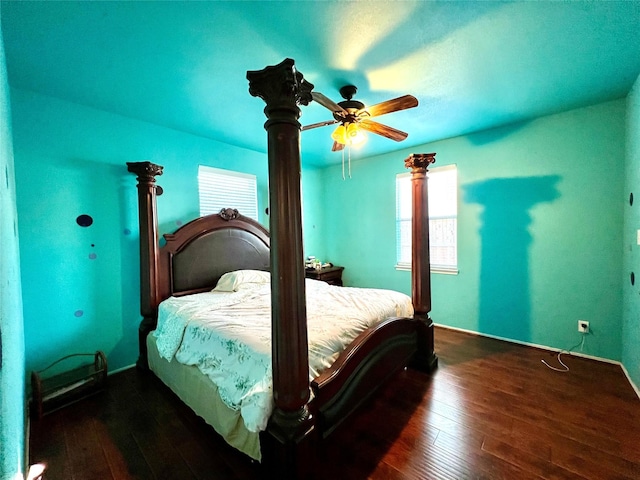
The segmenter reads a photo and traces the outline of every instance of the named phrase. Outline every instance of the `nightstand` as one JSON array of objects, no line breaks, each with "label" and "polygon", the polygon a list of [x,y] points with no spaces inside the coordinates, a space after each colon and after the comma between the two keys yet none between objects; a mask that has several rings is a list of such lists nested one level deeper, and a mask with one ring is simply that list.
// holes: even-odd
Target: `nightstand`
[{"label": "nightstand", "polygon": [[326,267],[319,270],[313,269],[306,269],[305,274],[306,278],[309,278],[322,281],[332,285],[343,286],[342,277],[342,273],[345,267],[336,266],[331,267]]}]

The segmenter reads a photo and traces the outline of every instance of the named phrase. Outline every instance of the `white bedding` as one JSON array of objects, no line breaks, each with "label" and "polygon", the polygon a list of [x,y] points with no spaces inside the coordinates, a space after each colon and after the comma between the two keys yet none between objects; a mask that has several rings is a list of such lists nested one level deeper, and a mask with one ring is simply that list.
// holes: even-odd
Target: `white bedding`
[{"label": "white bedding", "polygon": [[[187,365],[195,365],[215,383],[225,404],[231,408],[240,411],[247,429],[254,432],[264,430],[272,410],[271,329],[270,285],[265,271],[256,276],[234,277],[232,282],[223,276],[214,291],[181,297],[172,297],[162,302],[159,308],[158,325],[154,333],[160,355],[168,361],[174,360]],[[332,364],[342,350],[362,331],[386,318],[395,316],[406,317],[414,314],[410,297],[401,293],[387,290],[331,286],[323,282],[306,279],[306,292],[310,375],[311,380]]]}]

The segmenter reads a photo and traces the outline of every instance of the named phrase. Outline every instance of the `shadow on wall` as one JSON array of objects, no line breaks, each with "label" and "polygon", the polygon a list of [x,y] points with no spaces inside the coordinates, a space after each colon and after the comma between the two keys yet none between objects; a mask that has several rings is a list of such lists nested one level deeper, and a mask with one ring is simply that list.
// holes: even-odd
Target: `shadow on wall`
[{"label": "shadow on wall", "polygon": [[140,242],[138,220],[137,190],[135,176],[126,171],[126,167],[122,167],[118,174],[119,184],[118,194],[121,228],[120,235],[121,307],[122,314],[121,325],[122,334],[109,354],[119,360],[117,367],[126,367],[136,361],[138,353],[138,340],[137,329],[142,319],[140,312],[140,258],[139,254]]},{"label": "shadow on wall", "polygon": [[[100,261],[91,272],[91,276],[83,279],[93,294],[85,299],[88,313],[84,316],[91,319],[91,331],[83,333],[95,339],[97,349],[104,350],[108,358],[109,372],[132,365],[137,358],[138,348],[137,330],[141,319],[139,303],[140,294],[139,249],[139,234],[137,226],[137,192],[135,178],[123,167],[117,164],[107,164],[85,159],[77,159],[74,163],[74,169],[79,172],[90,172],[96,177],[101,179],[100,186],[93,186],[86,192],[84,202],[88,209],[95,217],[96,225],[89,225],[88,230],[100,228],[100,224],[106,225],[102,231],[91,232],[96,238],[90,258]],[[101,329],[102,322],[109,325],[108,329]],[[102,332],[100,337],[89,332]],[[103,243],[110,247],[107,251]]]},{"label": "shadow on wall", "polygon": [[539,203],[552,202],[560,196],[556,187],[560,176],[542,176],[535,177],[496,178],[463,186],[465,202],[481,204],[484,208],[481,218],[480,235],[482,244],[481,255],[479,314],[479,332],[522,341],[530,341],[529,249],[532,238],[528,228],[531,223],[530,210]]}]

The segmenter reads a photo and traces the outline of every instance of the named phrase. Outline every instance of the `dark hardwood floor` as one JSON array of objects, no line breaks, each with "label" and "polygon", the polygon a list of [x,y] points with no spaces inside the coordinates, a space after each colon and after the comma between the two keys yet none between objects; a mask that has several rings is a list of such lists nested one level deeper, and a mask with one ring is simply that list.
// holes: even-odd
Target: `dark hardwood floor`
[{"label": "dark hardwood floor", "polygon": [[[436,328],[436,348],[441,364],[432,376],[409,370],[402,372],[383,388],[382,393],[342,427],[322,446],[319,479],[585,479],[640,479],[640,401],[618,366],[567,355],[562,357],[571,370],[567,373],[551,371],[540,361],[556,362],[554,353],[444,329]],[[261,466],[229,447],[153,377],[132,369],[109,376],[109,390],[31,422],[30,463],[46,462],[46,480],[155,479],[265,479]]]}]

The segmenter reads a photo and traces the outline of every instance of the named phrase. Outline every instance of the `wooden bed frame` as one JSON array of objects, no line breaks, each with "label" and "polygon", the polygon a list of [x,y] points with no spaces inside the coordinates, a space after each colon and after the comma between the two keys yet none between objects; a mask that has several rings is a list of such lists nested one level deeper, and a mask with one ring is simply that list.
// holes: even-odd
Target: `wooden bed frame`
[{"label": "wooden bed frame", "polygon": [[413,318],[390,318],[364,332],[342,353],[331,367],[309,383],[309,375],[305,294],[305,278],[302,236],[300,183],[301,178],[299,105],[310,103],[313,86],[304,80],[291,59],[286,59],[278,65],[247,73],[251,95],[260,97],[266,102],[265,113],[267,119],[270,207],[270,235],[261,225],[231,209],[223,210],[220,214],[198,218],[165,237],[166,245],[159,247],[156,197],[163,191],[156,183],[156,176],[163,174],[163,167],[149,162],[128,163],[128,170],[138,176],[141,278],[141,311],[143,318],[139,331],[140,356],[137,366],[147,368],[146,336],[156,327],[159,302],[173,295],[182,295],[210,290],[224,272],[245,268],[271,271],[272,307],[272,357],[274,409],[267,428],[260,438],[264,463],[282,478],[310,478],[313,474],[318,441],[327,436],[362,403],[373,396],[377,388],[394,373],[408,365],[429,372],[438,365],[434,349],[433,324],[429,316],[431,310],[428,212],[426,172],[429,165],[435,161],[435,154],[411,154],[404,163],[412,172],[413,223],[412,236],[412,299],[415,312]]}]

